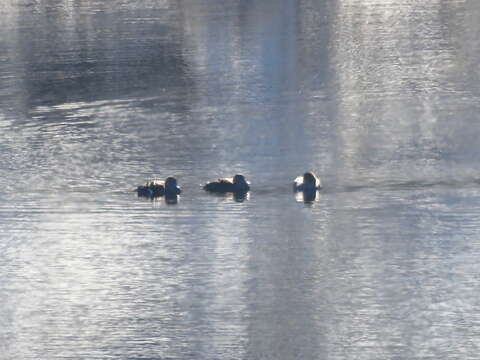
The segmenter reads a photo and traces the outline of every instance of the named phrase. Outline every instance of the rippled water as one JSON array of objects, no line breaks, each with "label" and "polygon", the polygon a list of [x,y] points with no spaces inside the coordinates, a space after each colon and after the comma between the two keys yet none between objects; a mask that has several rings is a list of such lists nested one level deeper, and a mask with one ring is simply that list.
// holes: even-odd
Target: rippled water
[{"label": "rippled water", "polygon": [[[0,359],[477,359],[480,348],[480,180],[478,151],[480,100],[480,3],[462,0],[396,1],[391,0],[281,1],[82,1],[5,0],[0,9]],[[138,199],[132,189],[152,177],[176,176],[184,190],[177,204]],[[244,201],[204,193],[200,184],[217,177],[242,173],[252,182],[252,191]],[[313,203],[305,203],[291,192],[291,180],[309,168],[320,174],[325,187]]]}]

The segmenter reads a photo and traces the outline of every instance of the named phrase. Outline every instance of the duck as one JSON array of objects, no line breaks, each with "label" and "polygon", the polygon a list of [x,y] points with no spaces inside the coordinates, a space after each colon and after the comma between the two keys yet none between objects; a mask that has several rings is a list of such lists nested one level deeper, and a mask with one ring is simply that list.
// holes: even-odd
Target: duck
[{"label": "duck", "polygon": [[294,181],[293,185],[294,191],[302,191],[304,192],[320,190],[322,186],[320,178],[316,176],[313,172],[308,171],[303,174],[303,176],[298,176]]},{"label": "duck", "polygon": [[166,177],[165,181],[161,181],[157,180],[148,181],[143,185],[138,186],[136,190],[138,196],[145,197],[151,197],[149,198],[164,196],[173,196],[177,195],[181,193],[180,187],[178,187],[176,178],[172,177]]},{"label": "duck", "polygon": [[248,183],[243,175],[238,174],[231,178],[220,178],[215,181],[210,182],[203,186],[204,190],[212,192],[223,193],[229,192],[236,193],[245,193],[250,190],[249,181]]},{"label": "duck", "polygon": [[165,180],[164,184],[165,188],[165,195],[167,196],[178,195],[181,193],[181,189],[177,184],[177,179],[173,177],[167,177]]}]

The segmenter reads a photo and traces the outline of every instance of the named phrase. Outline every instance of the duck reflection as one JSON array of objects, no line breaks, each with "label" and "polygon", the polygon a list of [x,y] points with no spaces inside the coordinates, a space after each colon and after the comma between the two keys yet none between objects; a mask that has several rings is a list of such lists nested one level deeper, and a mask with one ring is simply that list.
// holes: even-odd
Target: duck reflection
[{"label": "duck reflection", "polygon": [[232,193],[234,201],[239,202],[244,202],[244,201],[249,199],[250,194],[247,192],[234,192]]},{"label": "duck reflection", "polygon": [[166,204],[172,205],[173,204],[177,204],[179,199],[179,196],[175,194],[166,194],[164,198]]},{"label": "duck reflection", "polygon": [[250,192],[244,192],[238,191],[236,192],[229,192],[219,193],[221,192],[214,193],[211,195],[221,198],[235,201],[240,203],[250,199]]},{"label": "duck reflection", "polygon": [[177,204],[180,200],[180,196],[176,195],[172,195],[158,196],[157,197],[153,196],[145,196],[139,195],[138,197],[143,199],[146,201],[150,201],[155,207],[159,206],[163,206],[163,204],[169,205],[173,205]]},{"label": "duck reflection", "polygon": [[314,203],[314,202],[319,200],[320,196],[319,192],[315,190],[305,190],[303,191],[299,191],[295,193],[295,195],[296,201],[300,202],[304,202],[305,204],[309,204]]}]

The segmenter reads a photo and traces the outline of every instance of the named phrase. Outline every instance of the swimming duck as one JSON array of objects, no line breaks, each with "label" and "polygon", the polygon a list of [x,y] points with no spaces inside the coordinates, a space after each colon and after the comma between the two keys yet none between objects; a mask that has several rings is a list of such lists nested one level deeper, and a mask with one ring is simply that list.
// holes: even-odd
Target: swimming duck
[{"label": "swimming duck", "polygon": [[322,186],[321,185],[320,177],[319,179],[313,172],[306,172],[302,176],[298,176],[294,181],[294,182],[293,186],[295,191],[311,191],[320,190]]},{"label": "swimming duck", "polygon": [[163,181],[154,180],[146,182],[146,184],[138,186],[136,190],[138,196],[149,197],[153,198],[154,197],[159,197],[164,195],[169,196],[177,195],[181,193],[181,189],[177,185],[177,180],[173,177],[168,177]]},{"label": "swimming duck", "polygon": [[247,193],[250,189],[249,183],[246,181],[244,176],[238,174],[231,178],[220,178],[216,181],[209,182],[203,187],[206,191],[224,193],[228,192],[239,193]]},{"label": "swimming duck", "polygon": [[167,177],[165,180],[164,184],[165,188],[165,195],[169,196],[172,195],[177,195],[181,193],[181,189],[180,188],[177,184],[177,182],[176,178],[172,177]]}]

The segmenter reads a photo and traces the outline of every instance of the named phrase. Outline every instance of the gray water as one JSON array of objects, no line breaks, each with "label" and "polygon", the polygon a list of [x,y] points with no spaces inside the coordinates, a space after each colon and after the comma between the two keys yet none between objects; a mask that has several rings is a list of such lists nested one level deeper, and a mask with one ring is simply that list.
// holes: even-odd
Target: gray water
[{"label": "gray water", "polygon": [[[480,146],[480,2],[463,0],[270,0],[198,1],[2,0],[0,14],[0,359],[478,359],[480,348]],[[176,175],[183,190],[177,204],[138,198],[131,189],[151,178],[161,178]],[[252,190],[245,201],[205,193],[200,186],[209,180],[242,172],[251,182]],[[313,202],[304,202],[290,190],[292,179],[310,169],[321,175],[324,188]]]}]

